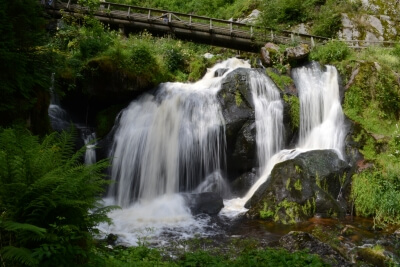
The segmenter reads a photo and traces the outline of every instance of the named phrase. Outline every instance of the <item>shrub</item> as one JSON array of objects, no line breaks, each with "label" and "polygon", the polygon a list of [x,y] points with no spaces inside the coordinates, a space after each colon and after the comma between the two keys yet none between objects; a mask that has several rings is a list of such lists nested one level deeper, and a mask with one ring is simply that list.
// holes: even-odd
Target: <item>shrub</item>
[{"label": "shrub", "polygon": [[362,216],[372,216],[374,219],[375,226],[383,226],[387,224],[400,224],[400,185],[399,174],[393,171],[383,172],[381,167],[375,168],[377,169],[365,171],[359,174],[357,174],[353,177],[352,196],[353,202],[354,200],[356,214]]},{"label": "shrub", "polygon": [[319,61],[324,64],[331,64],[335,62],[344,60],[348,57],[350,56],[351,52],[350,48],[348,47],[346,43],[338,41],[331,41],[326,44],[321,46],[317,46],[316,48],[311,51],[310,56],[309,56],[311,60],[314,60]]}]

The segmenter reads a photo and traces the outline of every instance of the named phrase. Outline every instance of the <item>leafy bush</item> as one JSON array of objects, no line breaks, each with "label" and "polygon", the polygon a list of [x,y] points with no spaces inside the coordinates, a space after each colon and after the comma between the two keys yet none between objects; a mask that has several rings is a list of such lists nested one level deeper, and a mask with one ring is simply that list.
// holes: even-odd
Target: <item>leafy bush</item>
[{"label": "leafy bush", "polygon": [[92,233],[96,231],[95,226],[100,222],[109,221],[105,214],[111,209],[99,207],[98,201],[107,183],[102,177],[102,171],[109,165],[105,160],[90,166],[79,163],[84,149],[77,153],[73,153],[74,144],[73,140],[74,135],[65,133],[54,133],[46,137],[40,143],[38,138],[22,130],[2,129],[0,135],[0,233],[2,237],[0,244],[0,255],[6,265],[13,266],[75,266],[87,262],[92,244]]},{"label": "leafy bush", "polygon": [[346,43],[338,41],[331,41],[326,44],[321,46],[317,46],[316,48],[311,51],[309,58],[312,60],[319,61],[324,64],[332,64],[332,63],[344,60],[351,55],[351,51],[349,47],[348,47]]}]

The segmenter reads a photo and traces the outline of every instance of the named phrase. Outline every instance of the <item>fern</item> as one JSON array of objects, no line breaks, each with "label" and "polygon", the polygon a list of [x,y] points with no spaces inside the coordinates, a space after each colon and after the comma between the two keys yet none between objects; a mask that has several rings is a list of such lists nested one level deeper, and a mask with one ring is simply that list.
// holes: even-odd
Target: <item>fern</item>
[{"label": "fern", "polygon": [[26,266],[36,266],[38,265],[38,261],[32,257],[32,253],[29,249],[25,248],[20,248],[12,246],[7,246],[3,248],[2,248],[0,252],[3,259],[4,260],[14,264],[22,264]]},{"label": "fern", "polygon": [[109,182],[104,179],[104,170],[109,164],[107,160],[88,166],[81,163],[84,147],[75,152],[74,138],[77,132],[72,128],[69,132],[53,133],[47,136],[40,142],[38,138],[22,130],[0,129],[0,210],[1,214],[0,227],[0,253],[6,263],[10,265],[23,265],[30,266],[35,264],[73,266],[87,262],[92,241],[95,227],[100,222],[110,222],[107,212],[116,207],[102,207],[98,204],[106,186]]}]

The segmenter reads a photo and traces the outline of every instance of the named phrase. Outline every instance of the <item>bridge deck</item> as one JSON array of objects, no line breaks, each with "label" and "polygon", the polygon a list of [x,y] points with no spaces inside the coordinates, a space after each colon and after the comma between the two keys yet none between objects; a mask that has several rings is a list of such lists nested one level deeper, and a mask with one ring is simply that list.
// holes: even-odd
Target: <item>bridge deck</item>
[{"label": "bridge deck", "polygon": [[[126,31],[147,29],[150,32],[154,32],[164,34],[172,33],[178,38],[190,40],[203,43],[246,51],[257,52],[262,45],[269,41],[286,44],[295,42],[307,43],[314,46],[314,42],[326,42],[328,38],[284,31],[276,32],[269,28],[262,28],[252,25],[232,21],[175,12],[165,10],[146,8],[107,2],[101,2],[99,7],[94,12],[94,16],[102,22],[110,24],[115,24]],[[88,13],[88,8],[76,4],[76,0],[59,0],[53,2],[52,6],[47,9],[49,14],[60,16],[64,13],[76,16],[81,16]]]}]

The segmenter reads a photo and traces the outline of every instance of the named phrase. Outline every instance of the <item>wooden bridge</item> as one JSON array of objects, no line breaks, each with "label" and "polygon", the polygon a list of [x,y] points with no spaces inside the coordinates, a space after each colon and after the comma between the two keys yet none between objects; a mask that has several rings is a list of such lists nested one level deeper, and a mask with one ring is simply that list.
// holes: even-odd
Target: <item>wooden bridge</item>
[{"label": "wooden bridge", "polygon": [[[245,51],[254,52],[259,52],[259,48],[267,42],[271,42],[287,44],[296,42],[303,43],[307,43],[312,46],[317,42],[325,42],[330,39],[322,37],[296,33],[288,31],[282,31],[276,32],[270,28],[263,28],[248,24],[226,20],[162,10],[107,2],[100,2],[99,6],[93,10],[94,17],[107,24],[117,27],[126,34],[132,32],[146,30],[152,33],[161,35],[172,34],[177,38],[202,43]],[[79,17],[89,13],[89,8],[77,4],[75,0],[54,0],[51,5],[46,5],[46,9],[48,13],[54,16],[60,17],[64,14],[67,14]]]}]

